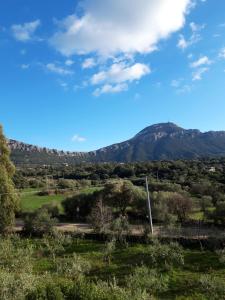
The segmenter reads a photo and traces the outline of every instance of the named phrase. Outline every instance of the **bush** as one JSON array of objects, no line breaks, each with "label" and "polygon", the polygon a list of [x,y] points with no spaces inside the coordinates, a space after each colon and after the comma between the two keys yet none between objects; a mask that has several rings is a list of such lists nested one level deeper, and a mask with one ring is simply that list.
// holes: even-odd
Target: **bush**
[{"label": "bush", "polygon": [[34,274],[24,272],[21,270],[21,271],[16,273],[12,273],[8,271],[0,271],[0,299],[3,300],[23,300],[25,295],[35,289],[36,284],[37,280],[37,278]]},{"label": "bush", "polygon": [[116,243],[115,239],[111,239],[113,240],[108,241],[105,246],[105,248],[103,254],[103,260],[106,262],[110,265],[111,261],[112,255],[116,248]]},{"label": "bush", "polygon": [[84,193],[73,196],[66,199],[62,202],[62,204],[66,216],[69,220],[74,221],[80,220],[84,221],[86,218],[91,212],[91,210],[95,203],[95,200],[97,196],[98,192],[96,192],[92,194],[86,194]]},{"label": "bush", "polygon": [[138,291],[130,291],[129,289],[121,288],[114,282],[108,283],[101,281],[96,282],[98,283],[92,283],[84,279],[82,279],[75,282],[71,281],[65,281],[57,283],[50,281],[42,284],[38,288],[27,295],[26,300],[59,300],[63,299],[74,300],[133,300],[151,300],[152,298],[144,292]]},{"label": "bush", "polygon": [[100,197],[96,204],[92,209],[90,214],[88,217],[88,223],[89,221],[92,225],[95,231],[99,233],[107,233],[109,229],[113,218],[112,209],[104,204],[102,198]]},{"label": "bush", "polygon": [[127,216],[122,216],[121,214],[121,216],[115,219],[111,224],[110,229],[110,233],[115,241],[121,245],[127,245],[126,238],[128,237],[126,236],[130,234],[130,224],[129,224]]},{"label": "bush", "polygon": [[216,204],[216,208],[214,212],[208,214],[208,216],[212,218],[215,224],[225,225],[225,202],[220,202]]},{"label": "bush", "polygon": [[126,280],[127,287],[132,291],[134,292],[138,290],[142,291],[142,292],[146,291],[149,295],[153,295],[157,293],[166,291],[168,287],[168,280],[161,275],[158,274],[156,270],[152,270],[146,267],[147,266],[142,266],[140,267],[136,267],[134,270],[133,274],[127,277]]},{"label": "bush", "polygon": [[56,264],[57,273],[61,276],[74,280],[77,280],[81,278],[84,274],[88,273],[90,269],[90,265],[89,262],[76,254],[73,254],[73,257],[69,259],[64,258],[64,259],[57,261]]},{"label": "bush", "polygon": [[54,227],[56,224],[56,219],[52,218],[52,217],[46,209],[40,209],[35,212],[30,214],[25,218],[24,223],[23,232],[28,235],[37,236],[42,236],[45,234],[50,234],[48,235],[54,234]]},{"label": "bush", "polygon": [[157,240],[152,242],[154,243],[148,247],[146,255],[146,259],[148,263],[151,267],[156,268],[166,269],[166,270],[170,269],[174,266],[177,266],[184,265],[184,256],[182,248],[176,243],[165,244],[159,243]]},{"label": "bush", "polygon": [[211,300],[219,300],[224,299],[225,291],[225,283],[223,279],[210,276],[211,275],[204,275],[200,277],[199,283],[201,292],[206,296],[206,299]]},{"label": "bush", "polygon": [[40,208],[43,209],[47,210],[50,215],[54,218],[57,218],[59,216],[60,212],[60,204],[54,201],[53,202],[46,204],[45,204]]}]

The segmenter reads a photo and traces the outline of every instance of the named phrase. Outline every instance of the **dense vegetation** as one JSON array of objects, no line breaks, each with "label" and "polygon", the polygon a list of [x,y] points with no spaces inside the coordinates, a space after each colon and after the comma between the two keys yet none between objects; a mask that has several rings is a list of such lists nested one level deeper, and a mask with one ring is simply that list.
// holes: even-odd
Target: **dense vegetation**
[{"label": "dense vegetation", "polygon": [[[167,161],[125,164],[106,163],[102,164],[81,164],[73,166],[43,166],[18,168],[15,174],[9,159],[9,154],[3,134],[0,146],[0,187],[1,195],[8,195],[1,198],[1,230],[3,234],[0,238],[0,299],[7,300],[59,300],[63,299],[88,300],[113,300],[190,299],[215,300],[225,299],[225,238],[224,234],[225,216],[225,159],[210,159],[191,161]],[[82,230],[74,230],[65,234],[62,228],[56,226],[58,222],[81,222],[86,223],[93,229],[89,235]],[[151,199],[155,236],[151,235],[147,216],[145,182],[147,176]],[[22,228],[18,235],[10,235],[7,229],[13,224],[15,212]],[[194,229],[197,225],[198,233],[189,234],[187,230]],[[20,194],[21,204],[18,210],[17,194]]]},{"label": "dense vegetation", "polygon": [[59,234],[45,236],[41,239],[30,239],[11,236],[0,240],[0,298],[4,300],[19,299],[17,300],[27,299],[31,300],[40,299],[59,300],[63,299],[92,300],[118,300],[181,299],[192,299],[219,300],[224,299],[225,289],[224,255],[219,252],[214,252],[194,250],[184,250],[176,243],[162,244],[154,240],[144,245],[135,244],[131,245],[115,244],[113,248],[109,243],[103,243],[82,239],[76,232],[71,236]]},{"label": "dense vegetation", "polygon": [[9,158],[10,154],[9,150],[7,146],[6,140],[3,134],[2,128],[0,125],[0,233],[5,233],[10,230],[14,223],[15,213],[18,208],[18,199],[14,187],[13,180],[12,180],[15,170],[15,169]]},{"label": "dense vegetation", "polygon": [[[40,207],[39,202],[45,204],[52,201],[60,203],[64,200],[63,205],[66,218],[70,221],[80,220],[85,221],[97,204],[102,199],[104,206],[109,207],[113,210],[114,215],[121,213],[128,215],[131,222],[146,222],[146,213],[145,176],[148,176],[149,186],[151,196],[154,222],[168,225],[168,223],[179,223],[183,224],[187,223],[201,221],[201,224],[214,224],[218,226],[225,224],[225,176],[225,159],[210,159],[212,160],[190,161],[171,161],[125,164],[82,164],[75,166],[54,167],[50,166],[19,169],[14,177],[14,181],[18,189],[27,189],[32,188],[31,193],[22,197],[22,208],[26,200],[26,207],[30,206],[36,208]],[[112,194],[122,198],[113,202],[109,199]],[[37,201],[32,201],[32,192],[34,197],[37,197]],[[126,205],[125,209],[121,210],[120,205]],[[118,189],[122,189],[119,196]],[[125,203],[118,203],[122,201]]]}]

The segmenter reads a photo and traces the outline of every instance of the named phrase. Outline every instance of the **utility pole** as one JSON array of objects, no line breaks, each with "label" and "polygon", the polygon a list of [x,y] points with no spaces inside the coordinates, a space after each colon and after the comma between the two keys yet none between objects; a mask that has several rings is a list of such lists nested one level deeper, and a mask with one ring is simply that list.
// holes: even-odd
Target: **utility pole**
[{"label": "utility pole", "polygon": [[153,234],[153,224],[152,220],[151,205],[150,198],[149,189],[148,182],[148,178],[147,175],[145,179],[146,183],[146,187],[147,197],[147,201],[148,213],[150,228],[152,236]]}]

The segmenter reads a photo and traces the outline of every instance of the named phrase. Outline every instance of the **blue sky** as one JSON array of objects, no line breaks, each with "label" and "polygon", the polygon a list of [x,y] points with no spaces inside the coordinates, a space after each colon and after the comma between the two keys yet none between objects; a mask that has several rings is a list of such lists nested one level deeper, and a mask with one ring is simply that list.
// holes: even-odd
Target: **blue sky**
[{"label": "blue sky", "polygon": [[43,1],[27,0],[8,0],[0,2],[0,119],[7,137],[46,147],[69,150],[92,150],[128,139],[147,126],[155,123],[171,121],[185,128],[197,128],[203,131],[214,130],[225,130],[225,0],[110,0],[47,0]]}]

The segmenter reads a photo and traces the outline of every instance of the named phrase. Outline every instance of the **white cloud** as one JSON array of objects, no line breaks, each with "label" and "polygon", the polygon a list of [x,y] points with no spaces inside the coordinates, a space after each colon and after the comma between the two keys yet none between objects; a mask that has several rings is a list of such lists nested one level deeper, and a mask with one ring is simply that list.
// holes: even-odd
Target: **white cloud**
[{"label": "white cloud", "polygon": [[85,69],[94,68],[92,67],[96,66],[96,63],[94,59],[92,58],[87,58],[87,60],[86,58],[82,64],[82,68]]},{"label": "white cloud", "polygon": [[204,29],[205,27],[204,23],[203,25],[200,25],[193,22],[190,23],[190,27],[193,33],[194,32],[198,32]]},{"label": "white cloud", "polygon": [[180,85],[183,79],[175,79],[177,80],[172,80],[171,82],[171,86],[175,88],[178,88]]},{"label": "white cloud", "polygon": [[75,134],[72,138],[71,140],[74,142],[78,142],[81,143],[86,141],[87,139],[86,138],[81,136],[77,134]]},{"label": "white cloud", "polygon": [[76,54],[88,54],[93,52],[106,57],[113,56],[123,53],[124,54],[148,53],[154,51],[157,47],[158,42],[162,39],[168,38],[172,33],[177,31],[182,28],[185,22],[185,15],[189,12],[192,2],[191,0],[173,0],[172,2],[167,0],[110,0],[85,0],[79,3],[83,11],[81,17],[75,14],[69,16],[61,22],[61,27],[50,40],[50,43],[60,52],[64,55],[68,56]]},{"label": "white cloud", "polygon": [[177,90],[177,94],[181,94],[190,93],[192,90],[192,86],[188,85],[190,84],[186,84],[182,86],[180,86]]},{"label": "white cloud", "polygon": [[225,59],[225,47],[221,49],[219,55],[219,57]]},{"label": "white cloud", "polygon": [[207,56],[204,56],[198,59],[198,60],[193,62],[190,64],[191,68],[197,68],[204,65],[210,65],[212,63]]},{"label": "white cloud", "polygon": [[178,41],[177,46],[179,48],[183,50],[184,50],[189,47],[198,42],[201,40],[201,36],[200,33],[205,27],[205,25],[199,25],[193,22],[192,22],[189,24],[192,32],[191,36],[189,38],[185,38],[184,35],[181,34]]},{"label": "white cloud", "polygon": [[172,80],[171,85],[175,90],[177,94],[179,94],[190,93],[192,89],[192,86],[188,85],[190,84],[185,83],[183,78],[178,78],[180,79]]},{"label": "white cloud", "polygon": [[208,71],[209,71],[209,68],[205,67],[197,69],[194,73],[193,71],[192,78],[193,79],[191,80],[196,81],[202,80],[202,75]]},{"label": "white cloud", "polygon": [[72,75],[74,72],[70,70],[64,68],[56,65],[54,63],[50,63],[45,66],[47,70],[53,73],[55,73],[61,75]]},{"label": "white cloud", "polygon": [[182,35],[180,35],[180,37],[178,41],[177,47],[181,49],[185,49],[189,46],[190,42],[186,40],[184,36]]},{"label": "white cloud", "polygon": [[25,69],[23,70],[28,69],[29,69],[30,65],[28,64],[22,64],[21,67],[21,69]]},{"label": "white cloud", "polygon": [[28,41],[32,39],[34,34],[37,29],[41,24],[41,23],[39,19],[32,22],[21,24],[15,24],[11,26],[11,28],[14,38],[19,41],[24,42]]},{"label": "white cloud", "polygon": [[112,83],[117,84],[119,83],[130,82],[141,79],[143,76],[148,74],[151,72],[150,68],[146,65],[145,64],[137,63],[131,66],[127,66],[123,63],[117,63],[119,64],[114,64],[106,71],[102,71],[93,75],[91,79],[91,83],[94,85],[108,83]]},{"label": "white cloud", "polygon": [[69,59],[68,58],[65,62],[65,65],[68,66],[72,66],[74,63],[74,61]]},{"label": "white cloud", "polygon": [[110,93],[108,94],[118,93],[124,91],[126,91],[128,89],[128,85],[125,83],[121,83],[113,85],[109,84],[106,84],[101,87],[96,89],[93,94],[93,95],[97,97],[103,94]]}]

